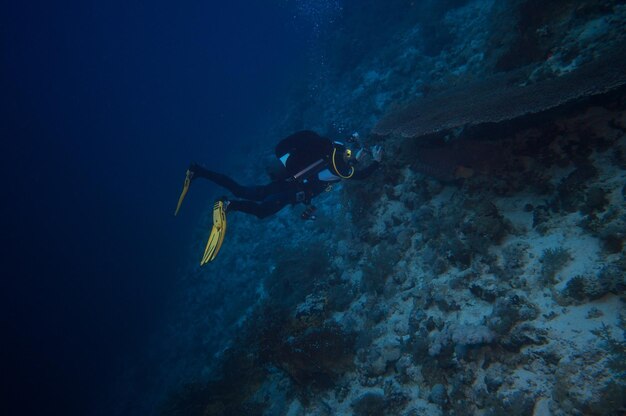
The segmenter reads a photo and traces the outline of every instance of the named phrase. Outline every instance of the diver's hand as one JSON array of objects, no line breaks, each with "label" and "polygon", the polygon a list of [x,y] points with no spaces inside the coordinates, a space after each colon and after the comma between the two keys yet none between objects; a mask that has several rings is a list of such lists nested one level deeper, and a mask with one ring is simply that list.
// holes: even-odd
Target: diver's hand
[{"label": "diver's hand", "polygon": [[371,148],[372,157],[374,161],[379,162],[383,161],[382,160],[383,150],[381,146],[377,145]]}]

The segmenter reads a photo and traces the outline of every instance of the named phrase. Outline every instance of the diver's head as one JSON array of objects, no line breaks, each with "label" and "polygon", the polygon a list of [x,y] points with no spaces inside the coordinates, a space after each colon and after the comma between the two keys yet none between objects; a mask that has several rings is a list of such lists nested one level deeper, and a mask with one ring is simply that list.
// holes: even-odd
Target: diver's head
[{"label": "diver's head", "polygon": [[344,152],[343,153],[343,158],[344,162],[351,166],[355,164],[359,158],[359,154],[363,148],[361,141],[360,136],[358,132],[354,132],[347,138]]},{"label": "diver's head", "polygon": [[355,152],[350,148],[346,147],[343,152],[343,161],[347,164],[352,166],[355,162]]},{"label": "diver's head", "polygon": [[355,171],[354,165],[356,162],[356,154],[352,148],[346,146],[340,142],[334,142],[331,158],[331,162],[335,172],[342,178],[347,179],[351,178]]}]

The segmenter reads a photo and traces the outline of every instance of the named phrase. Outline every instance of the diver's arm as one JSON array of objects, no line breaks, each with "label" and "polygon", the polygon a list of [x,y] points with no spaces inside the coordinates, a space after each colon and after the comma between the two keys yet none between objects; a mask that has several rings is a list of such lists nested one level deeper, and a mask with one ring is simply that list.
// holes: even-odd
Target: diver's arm
[{"label": "diver's arm", "polygon": [[[377,170],[380,165],[382,158],[383,151],[381,146],[374,146],[371,150],[373,161],[369,166],[362,170],[356,171],[352,177],[354,179],[364,179],[370,176],[373,172]],[[361,151],[357,155],[357,160],[360,159],[360,155]]]},{"label": "diver's arm", "polygon": [[360,179],[365,179],[368,177],[378,169],[381,163],[377,161],[373,161],[370,165],[365,168],[364,169],[355,171],[351,179],[362,180]]}]

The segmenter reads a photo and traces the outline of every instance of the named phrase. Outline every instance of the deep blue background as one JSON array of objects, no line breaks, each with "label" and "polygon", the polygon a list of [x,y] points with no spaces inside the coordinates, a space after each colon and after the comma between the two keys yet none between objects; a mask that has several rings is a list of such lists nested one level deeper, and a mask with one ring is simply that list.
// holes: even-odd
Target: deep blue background
[{"label": "deep blue background", "polygon": [[140,355],[146,340],[167,314],[168,295],[177,285],[176,271],[188,257],[191,233],[205,202],[200,195],[186,202],[186,214],[175,219],[172,215],[187,163],[194,159],[218,167],[223,166],[218,153],[232,154],[250,135],[286,78],[304,61],[306,30],[295,21],[287,3],[269,0],[216,2],[108,1],[42,2],[6,2],[0,13],[1,91],[2,217],[3,259],[2,284],[2,414],[86,414],[93,409],[92,399],[108,388],[125,358]]}]

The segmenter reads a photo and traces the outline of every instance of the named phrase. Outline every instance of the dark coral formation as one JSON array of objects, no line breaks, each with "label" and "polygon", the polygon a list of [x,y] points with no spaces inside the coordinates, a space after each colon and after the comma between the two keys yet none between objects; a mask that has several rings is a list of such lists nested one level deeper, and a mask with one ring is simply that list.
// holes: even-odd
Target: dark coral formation
[{"label": "dark coral formation", "polygon": [[615,209],[610,209],[598,215],[589,215],[586,219],[582,221],[581,226],[589,230],[593,235],[598,237],[603,243],[603,248],[609,253],[619,253],[623,250],[626,239],[626,215]]},{"label": "dark coral formation", "polygon": [[386,404],[384,395],[380,393],[366,393],[360,397],[352,403],[352,407],[354,411],[354,416],[374,416],[385,415],[386,408]]},{"label": "dark coral formation", "polygon": [[[585,192],[585,184],[590,180],[598,176],[598,170],[592,165],[588,164],[583,165],[578,167],[560,182],[557,188],[559,208],[568,212],[572,212],[577,210],[580,202],[585,200],[584,190]],[[588,209],[588,205],[585,205],[585,209]]]},{"label": "dark coral formation", "polygon": [[474,130],[474,135],[478,134],[479,127],[514,121],[523,117],[542,113],[581,99],[607,93],[626,85],[626,58],[616,50],[614,54],[583,66],[574,71],[557,78],[524,85],[529,71],[525,70],[495,76],[477,82],[459,86],[447,92],[425,97],[401,110],[392,113],[381,120],[373,130],[373,134],[384,136],[391,135],[417,139],[435,135],[439,137],[457,136],[463,131]]},{"label": "dark coral formation", "polygon": [[165,404],[162,414],[176,416],[181,415],[260,415],[265,413],[270,405],[268,397],[258,397],[259,390],[273,368],[282,370],[304,397],[319,391],[332,388],[340,377],[353,366],[355,334],[347,332],[332,322],[305,328],[300,327],[296,322],[285,318],[281,311],[270,307],[264,307],[257,310],[258,315],[249,321],[234,346],[228,349],[220,359],[220,368],[217,379],[207,382],[195,382],[174,393]]},{"label": "dark coral formation", "polygon": [[[295,306],[303,301],[308,294],[312,293],[316,283],[323,282],[328,274],[329,258],[322,244],[311,244],[306,249],[290,248],[284,250],[278,260],[274,269],[267,279],[265,285],[268,295],[274,300],[274,304],[287,311],[291,311]],[[307,255],[301,255],[305,250]]]},{"label": "dark coral formation", "polygon": [[205,382],[198,381],[189,383],[179,390],[173,393],[163,405],[161,411],[162,416],[232,416],[245,414],[251,416],[264,414],[266,406],[253,399],[254,394],[258,389],[266,374],[265,370],[259,366],[256,357],[239,348],[232,348],[226,351],[221,361],[220,368],[216,373],[215,379]]},{"label": "dark coral formation", "polygon": [[505,335],[520,321],[534,320],[538,315],[538,310],[536,306],[523,297],[518,295],[513,295],[506,298],[499,299],[495,305],[492,314],[487,320],[487,326],[497,334],[501,335]]},{"label": "dark coral formation", "polygon": [[609,264],[602,269],[597,275],[577,275],[570,279],[563,290],[563,296],[581,302],[587,300],[594,300],[599,299],[610,293],[618,295],[623,294],[626,289],[626,267],[622,264]]},{"label": "dark coral formation", "polygon": [[542,280],[547,283],[554,283],[556,274],[571,260],[571,256],[566,249],[560,248],[550,248],[543,251],[540,261],[542,263],[541,276]]},{"label": "dark coral formation", "polygon": [[318,389],[326,389],[333,386],[337,378],[353,367],[354,334],[346,334],[336,325],[329,324],[320,328],[311,328],[297,336],[283,339],[274,358],[275,364],[284,369],[297,384]]},{"label": "dark coral formation", "polygon": [[[425,238],[424,259],[436,274],[442,273],[451,266],[467,270],[476,256],[485,256],[490,246],[499,244],[510,229],[510,225],[499,212],[496,206],[487,200],[460,199],[444,207],[437,213],[424,213],[425,217],[420,221],[424,229],[421,230]],[[431,254],[439,258],[430,261]]]},{"label": "dark coral formation", "polygon": [[[559,59],[568,62],[577,59],[583,50],[575,42],[563,42],[563,33],[567,33],[568,29],[595,19],[600,19],[594,28],[596,30],[593,37],[606,44],[615,39],[615,35],[611,36],[603,25],[602,17],[612,13],[619,1],[608,0],[591,2],[579,2],[567,0],[559,0],[548,2],[537,0],[514,0],[502,2],[501,8],[511,16],[511,20],[503,19],[495,23],[490,41],[491,47],[490,51],[496,61],[495,69],[499,71],[507,71],[534,63],[552,59]],[[592,33],[585,33],[591,38]],[[568,46],[563,47],[564,43]]]}]

